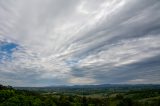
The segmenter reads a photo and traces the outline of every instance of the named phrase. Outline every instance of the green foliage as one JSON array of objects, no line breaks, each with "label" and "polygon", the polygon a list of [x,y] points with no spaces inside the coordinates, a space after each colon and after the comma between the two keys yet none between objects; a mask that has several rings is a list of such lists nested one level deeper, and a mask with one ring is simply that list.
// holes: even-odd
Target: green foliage
[{"label": "green foliage", "polygon": [[[95,94],[98,96],[94,96],[92,95],[89,90],[87,90],[88,94],[86,92],[85,95],[78,95],[77,92],[73,96],[73,91],[71,94],[57,93],[56,94],[52,93],[45,93],[37,92],[22,90],[16,90],[11,87],[6,87],[1,85],[0,88],[0,106],[160,106],[160,90],[158,89],[139,90],[135,90],[122,92],[108,92],[107,95],[105,90],[99,91],[98,90]],[[105,92],[104,93],[102,96],[102,91]],[[92,92],[93,94],[93,91],[91,91]]]}]

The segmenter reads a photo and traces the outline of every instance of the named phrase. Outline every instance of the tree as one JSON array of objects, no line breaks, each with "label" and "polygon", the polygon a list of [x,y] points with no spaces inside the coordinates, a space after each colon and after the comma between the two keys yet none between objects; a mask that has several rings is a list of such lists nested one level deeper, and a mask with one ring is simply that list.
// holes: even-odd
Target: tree
[{"label": "tree", "polygon": [[88,106],[87,100],[86,97],[83,97],[82,100],[82,106]]},{"label": "tree", "polygon": [[51,97],[47,97],[45,101],[44,100],[44,105],[47,106],[56,106],[56,105],[52,99]]}]

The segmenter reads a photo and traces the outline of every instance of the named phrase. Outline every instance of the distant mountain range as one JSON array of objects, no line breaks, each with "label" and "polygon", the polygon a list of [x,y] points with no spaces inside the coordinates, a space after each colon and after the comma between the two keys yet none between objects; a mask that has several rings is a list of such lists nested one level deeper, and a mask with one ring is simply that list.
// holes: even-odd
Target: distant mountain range
[{"label": "distant mountain range", "polygon": [[131,89],[160,89],[160,84],[102,84],[98,85],[76,85],[70,86],[64,85],[58,86],[54,86],[38,87],[14,87],[15,89],[26,90],[35,90],[33,91],[38,90],[43,90],[41,91],[46,90],[44,91],[49,90],[49,91],[56,90],[71,90],[75,89],[73,90],[78,89],[93,89],[91,90],[95,89],[97,90],[98,89],[117,89],[115,90],[119,89],[117,90],[126,89],[124,90]]}]

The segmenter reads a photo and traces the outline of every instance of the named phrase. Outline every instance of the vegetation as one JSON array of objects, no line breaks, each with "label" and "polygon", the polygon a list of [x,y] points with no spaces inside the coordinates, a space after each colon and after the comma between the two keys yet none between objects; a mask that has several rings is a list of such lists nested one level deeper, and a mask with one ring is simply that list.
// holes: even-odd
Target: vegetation
[{"label": "vegetation", "polygon": [[13,88],[10,86],[4,86],[0,85],[0,106],[160,106],[160,91],[159,87],[153,87],[145,89],[140,87],[137,87],[137,89],[125,87],[119,87],[119,89],[114,87],[107,88],[105,87],[100,87],[99,89],[95,87],[94,89],[89,87],[84,87],[84,89],[82,89],[82,87],[77,88],[75,87],[65,88],[67,87],[56,88],[48,89],[48,92],[45,87],[45,90],[44,90],[40,88],[34,89],[34,92],[32,88],[30,88],[30,91],[28,90]]}]

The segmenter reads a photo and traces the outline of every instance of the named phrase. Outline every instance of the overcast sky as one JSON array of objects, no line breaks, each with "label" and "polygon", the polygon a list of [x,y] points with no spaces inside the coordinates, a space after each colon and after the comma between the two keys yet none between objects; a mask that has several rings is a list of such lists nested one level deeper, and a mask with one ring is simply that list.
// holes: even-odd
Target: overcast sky
[{"label": "overcast sky", "polygon": [[155,84],[160,84],[160,0],[0,0],[0,83],[15,86],[46,86],[55,85],[102,84]]}]

